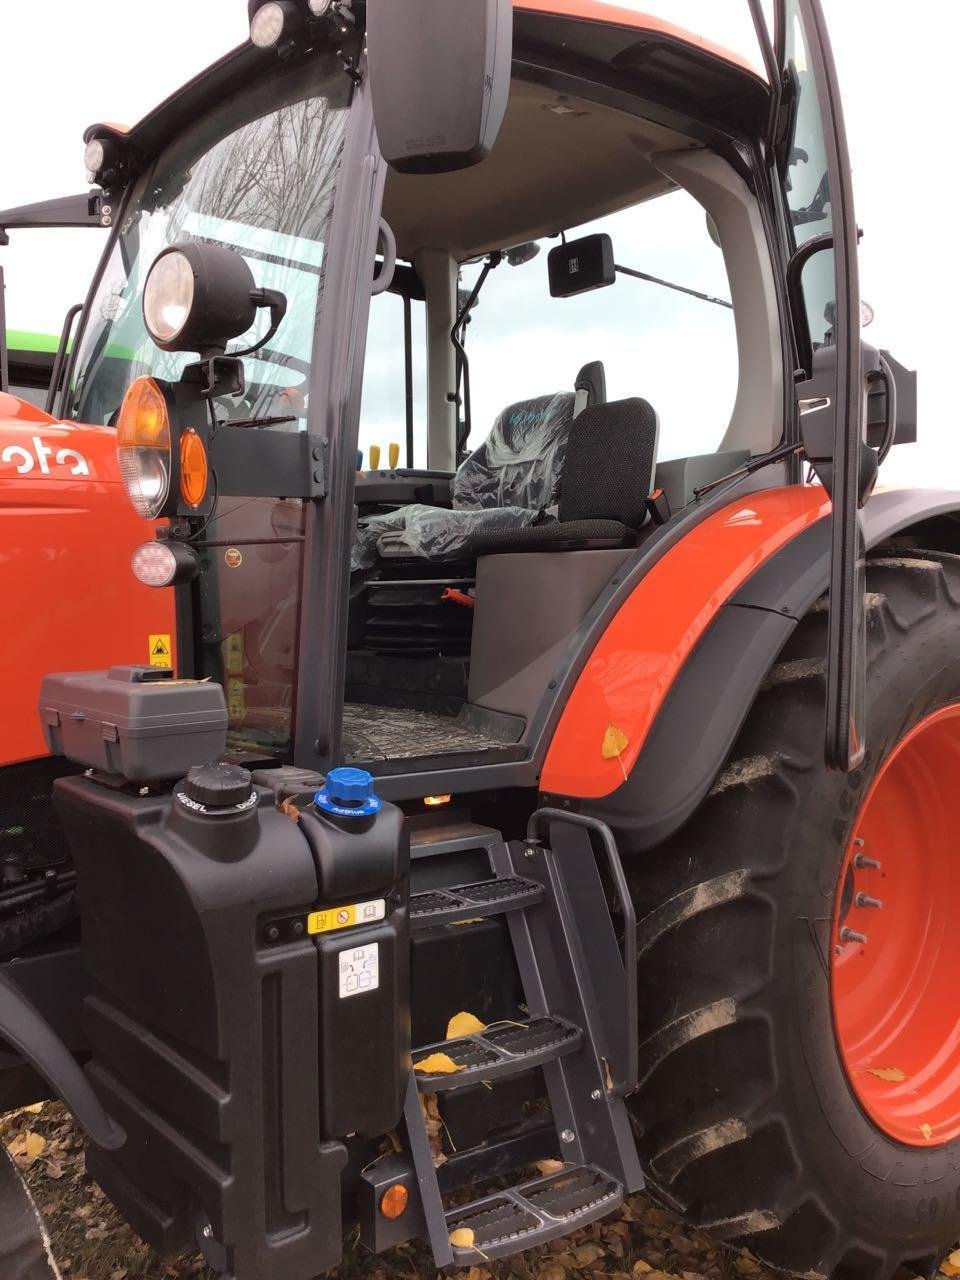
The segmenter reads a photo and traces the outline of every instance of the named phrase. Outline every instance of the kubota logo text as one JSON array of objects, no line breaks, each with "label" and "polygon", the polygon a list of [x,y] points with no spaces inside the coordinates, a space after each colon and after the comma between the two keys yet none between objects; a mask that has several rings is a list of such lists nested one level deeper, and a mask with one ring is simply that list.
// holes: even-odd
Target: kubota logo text
[{"label": "kubota logo text", "polygon": [[33,436],[32,441],[33,451],[22,445],[8,445],[0,453],[0,463],[13,466],[17,474],[26,475],[36,470],[45,475],[51,474],[51,461],[54,470],[65,467],[70,475],[78,477],[86,477],[90,475],[89,464],[82,454],[71,448],[55,448],[45,444],[39,436]]}]

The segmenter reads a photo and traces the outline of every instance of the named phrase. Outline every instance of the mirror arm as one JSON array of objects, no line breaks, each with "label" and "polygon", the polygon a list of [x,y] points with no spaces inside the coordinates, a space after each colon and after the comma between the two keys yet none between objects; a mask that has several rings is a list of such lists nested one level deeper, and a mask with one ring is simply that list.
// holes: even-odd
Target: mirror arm
[{"label": "mirror arm", "polygon": [[816,254],[834,247],[834,236],[828,233],[813,237],[797,248],[787,265],[787,281],[789,302],[797,346],[798,372],[808,378],[813,377],[813,351],[808,320],[803,300],[802,277],[806,265]]}]

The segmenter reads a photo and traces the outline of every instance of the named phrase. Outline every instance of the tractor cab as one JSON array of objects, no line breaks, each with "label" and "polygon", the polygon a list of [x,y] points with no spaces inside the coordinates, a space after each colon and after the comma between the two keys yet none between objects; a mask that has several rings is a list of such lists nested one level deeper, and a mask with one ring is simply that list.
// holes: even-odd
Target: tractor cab
[{"label": "tractor cab", "polygon": [[[101,126],[87,132],[90,171],[106,189],[124,187],[124,207],[87,308],[63,397],[62,416],[116,427],[133,499],[146,518],[171,517],[134,563],[140,579],[179,590],[178,671],[222,683],[228,698],[231,750],[239,761],[316,768],[348,762],[394,777],[533,762],[593,628],[640,550],[725,481],[798,436],[788,389],[796,359],[785,336],[783,266],[790,230],[746,156],[765,139],[771,96],[762,72],[655,19],[617,9],[599,18],[538,5],[515,7],[512,73],[479,164],[446,153],[383,158],[374,142],[397,118],[399,86],[370,32],[370,75],[363,74],[362,12],[337,5],[305,26],[282,6],[255,20],[253,40],[125,135]],[[802,54],[782,168],[802,235],[829,231],[829,208],[815,204],[826,175],[822,141],[807,139],[811,72]],[[170,327],[190,281],[208,273],[193,302],[216,306],[229,258],[246,267],[239,288],[258,295],[229,344]],[[175,474],[186,431],[208,458],[200,503],[185,502]],[[147,377],[160,387],[169,418],[157,453],[138,434],[155,398],[138,399]],[[815,259],[815,313],[834,303],[831,253]],[[787,450],[755,482],[770,488],[798,471]]]}]

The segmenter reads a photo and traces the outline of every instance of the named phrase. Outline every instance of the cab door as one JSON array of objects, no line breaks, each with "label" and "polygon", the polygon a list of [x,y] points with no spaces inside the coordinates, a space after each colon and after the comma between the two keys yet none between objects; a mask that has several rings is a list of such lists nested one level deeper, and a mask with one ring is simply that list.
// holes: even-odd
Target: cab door
[{"label": "cab door", "polygon": [[848,147],[836,70],[820,0],[777,0],[775,15],[776,55],[782,73],[780,109],[773,118],[773,140],[791,254],[788,272],[797,366],[796,394],[800,431],[808,459],[833,501],[825,753],[828,765],[839,770],[855,769],[864,756],[866,639],[864,592],[864,547],[860,514],[876,476],[876,456],[864,443],[865,385],[862,353],[858,241]]}]

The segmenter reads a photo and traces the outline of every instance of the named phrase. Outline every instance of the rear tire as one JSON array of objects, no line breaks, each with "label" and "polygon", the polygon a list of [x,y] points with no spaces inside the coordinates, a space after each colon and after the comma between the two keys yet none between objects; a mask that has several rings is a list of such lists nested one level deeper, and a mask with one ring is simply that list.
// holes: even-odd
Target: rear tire
[{"label": "rear tire", "polygon": [[939,707],[960,703],[960,557],[912,551],[877,553],[868,562],[868,755],[861,768],[848,776],[827,771],[823,758],[827,611],[823,600],[799,625],[764,685],[722,773],[698,811],[677,835],[627,867],[640,921],[640,1088],[630,1101],[642,1159],[654,1194],[706,1231],[746,1245],[769,1265],[798,1275],[839,1276],[846,1280],[887,1280],[901,1266],[929,1275],[960,1235],[960,1139],[929,1147],[905,1145],[884,1133],[861,1108],[844,1069],[834,1030],[830,986],[833,907],[852,827],[881,762],[912,727]]}]

